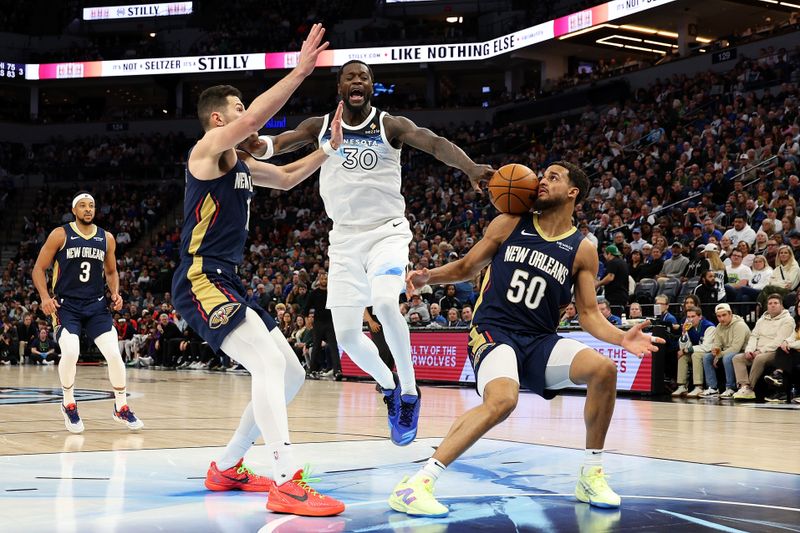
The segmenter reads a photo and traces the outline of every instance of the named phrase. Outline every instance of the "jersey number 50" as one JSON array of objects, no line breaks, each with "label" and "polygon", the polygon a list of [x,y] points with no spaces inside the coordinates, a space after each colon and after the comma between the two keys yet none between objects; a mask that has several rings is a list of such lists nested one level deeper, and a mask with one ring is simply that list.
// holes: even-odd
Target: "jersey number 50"
[{"label": "jersey number 50", "polygon": [[518,304],[524,300],[524,304],[530,309],[536,309],[544,296],[547,283],[544,278],[537,276],[531,277],[530,273],[524,270],[516,269],[512,276],[507,293],[507,298],[510,303]]}]

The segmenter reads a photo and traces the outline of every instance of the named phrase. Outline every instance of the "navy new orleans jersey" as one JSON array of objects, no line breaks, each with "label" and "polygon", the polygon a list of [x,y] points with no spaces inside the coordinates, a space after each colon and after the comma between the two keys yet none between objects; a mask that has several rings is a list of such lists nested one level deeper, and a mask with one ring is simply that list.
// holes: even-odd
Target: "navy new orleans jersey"
[{"label": "navy new orleans jersey", "polygon": [[219,178],[212,180],[197,180],[186,168],[186,183],[184,213],[184,223],[181,236],[181,257],[198,256],[215,259],[237,265],[242,262],[244,247],[248,232],[250,202],[253,196],[252,177],[246,164],[238,160],[231,170]]},{"label": "navy new orleans jersey", "polygon": [[484,279],[473,317],[473,324],[484,327],[493,326],[530,335],[556,333],[561,311],[572,299],[572,272],[574,259],[583,236],[573,227],[569,232],[551,239],[542,236],[535,217],[522,217],[516,228],[502,244],[493,259]]},{"label": "navy new orleans jersey", "polygon": [[520,385],[533,391],[547,399],[554,397],[556,392],[546,388],[546,370],[550,356],[561,338],[556,332],[561,310],[572,300],[572,272],[574,260],[583,236],[573,227],[566,233],[553,238],[544,237],[535,217],[525,216],[499,248],[484,278],[480,295],[476,303],[469,342],[470,360],[478,377],[483,363],[498,346],[510,346],[516,355]]},{"label": "navy new orleans jersey", "polygon": [[70,223],[63,226],[66,234],[66,239],[62,248],[56,253],[53,268],[53,291],[56,298],[68,298],[74,300],[89,300],[102,298],[105,294],[104,264],[107,247],[106,234],[103,229],[95,226],[95,232],[90,236],[85,236],[78,231],[74,223]]},{"label": "navy new orleans jersey", "polygon": [[274,329],[275,323],[268,313],[255,304],[247,303],[245,290],[237,269],[243,258],[243,252],[248,233],[250,203],[254,194],[251,174],[248,165],[237,159],[236,163],[224,176],[211,180],[197,180],[186,168],[186,182],[184,220],[181,237],[181,262],[173,276],[172,286],[174,306],[188,323],[215,351],[220,348],[224,339],[245,317],[245,308],[249,307],[258,313],[269,330]]}]

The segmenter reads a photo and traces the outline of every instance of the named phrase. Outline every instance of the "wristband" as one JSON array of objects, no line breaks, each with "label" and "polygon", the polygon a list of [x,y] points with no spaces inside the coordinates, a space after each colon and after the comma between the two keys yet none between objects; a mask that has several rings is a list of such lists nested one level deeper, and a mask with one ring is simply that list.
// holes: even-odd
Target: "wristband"
[{"label": "wristband", "polygon": [[266,142],[267,147],[264,155],[260,157],[254,156],[256,159],[264,161],[270,159],[274,154],[274,146],[272,138],[269,136],[263,135],[265,136],[259,136],[259,140]]},{"label": "wristband", "polygon": [[334,156],[343,157],[341,151],[333,148],[330,140],[328,140],[320,146],[324,153],[329,156]]}]

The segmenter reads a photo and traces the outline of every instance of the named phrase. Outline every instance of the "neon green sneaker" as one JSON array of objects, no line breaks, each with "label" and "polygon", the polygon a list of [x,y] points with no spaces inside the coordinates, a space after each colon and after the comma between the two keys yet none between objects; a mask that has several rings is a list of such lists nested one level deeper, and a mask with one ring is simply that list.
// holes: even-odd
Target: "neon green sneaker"
[{"label": "neon green sneaker", "polygon": [[575,489],[575,495],[578,500],[596,507],[605,508],[619,508],[621,501],[620,496],[613,491],[607,484],[606,477],[601,467],[597,466],[590,467],[581,467],[580,476]]},{"label": "neon green sneaker", "polygon": [[409,482],[409,478],[407,475],[393,490],[388,502],[390,507],[394,510],[400,512],[405,513],[410,516],[415,516],[437,518],[447,516],[449,512],[448,508],[437,501],[433,494],[433,480],[429,477],[423,477],[419,480],[414,482]]}]

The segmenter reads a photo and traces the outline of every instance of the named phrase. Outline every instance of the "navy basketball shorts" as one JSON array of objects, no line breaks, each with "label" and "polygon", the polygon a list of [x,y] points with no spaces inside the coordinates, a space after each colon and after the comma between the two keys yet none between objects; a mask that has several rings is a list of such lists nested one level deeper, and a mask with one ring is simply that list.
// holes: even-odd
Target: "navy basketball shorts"
[{"label": "navy basketball shorts", "polygon": [[[526,334],[510,331],[492,326],[483,326],[475,325],[470,332],[469,352],[476,378],[478,393],[482,395],[482,387],[495,377],[507,377],[516,378],[521,387],[527,388],[546,399],[553,399],[560,389],[576,385],[569,380],[570,365],[577,353],[589,347],[572,339],[566,339],[554,333]],[[497,367],[499,357],[508,357],[508,347],[512,350],[516,360],[516,369]],[[491,368],[490,375],[482,375],[481,370],[484,365]],[[507,364],[514,365],[513,359]]]},{"label": "navy basketball shorts", "polygon": [[76,299],[56,297],[59,306],[53,316],[53,323],[56,342],[64,331],[80,336],[82,331],[86,331],[87,335],[93,340],[99,336],[110,331],[114,331],[113,320],[106,297],[104,296],[97,299]]},{"label": "navy basketball shorts", "polygon": [[245,317],[247,307],[253,309],[260,317],[270,331],[277,326],[274,320],[260,305],[245,302],[246,291],[238,275],[231,264],[196,256],[190,259],[183,259],[174,274],[172,284],[172,295],[174,307],[187,322],[192,329],[215,351],[219,350],[226,336],[238,326]]}]

